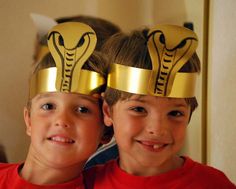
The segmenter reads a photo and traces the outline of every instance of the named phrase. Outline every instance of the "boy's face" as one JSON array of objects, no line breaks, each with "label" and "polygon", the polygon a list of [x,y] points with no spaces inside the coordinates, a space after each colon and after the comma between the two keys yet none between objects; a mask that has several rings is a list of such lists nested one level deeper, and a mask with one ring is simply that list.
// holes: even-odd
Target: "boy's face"
[{"label": "boy's face", "polygon": [[40,162],[48,165],[54,167],[62,168],[67,166],[78,165],[85,162],[89,157],[96,150],[101,138],[103,132],[103,128],[101,112],[98,102],[98,99],[91,96],[68,93],[62,93],[58,92],[56,93],[47,93],[35,96],[32,100],[30,111],[25,108],[24,112],[24,116],[27,127],[27,133],[31,138],[31,142],[29,154],[35,161],[39,160]]},{"label": "boy's face", "polygon": [[158,170],[162,172],[173,169],[176,165],[176,155],[183,145],[187,126],[190,114],[190,108],[184,99],[171,98],[148,96],[133,95],[131,98],[123,101],[119,101],[110,109],[105,102],[103,106],[105,125],[113,125],[114,129],[114,135],[119,148],[120,158],[120,167],[130,173],[134,174],[143,175],[149,169]]}]

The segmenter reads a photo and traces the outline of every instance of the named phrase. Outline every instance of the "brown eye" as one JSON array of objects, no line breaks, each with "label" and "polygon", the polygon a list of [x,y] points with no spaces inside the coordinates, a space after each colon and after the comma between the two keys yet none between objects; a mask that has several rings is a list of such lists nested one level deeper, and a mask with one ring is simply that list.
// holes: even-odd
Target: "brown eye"
[{"label": "brown eye", "polygon": [[88,108],[84,107],[78,107],[77,110],[79,113],[85,113],[83,114],[88,113],[90,112]]},{"label": "brown eye", "polygon": [[147,111],[142,107],[136,106],[138,107],[134,107],[130,108],[131,110],[136,112],[143,113]]},{"label": "brown eye", "polygon": [[176,111],[178,110],[169,112],[169,115],[175,117],[179,117],[185,115],[180,111]]},{"label": "brown eye", "polygon": [[44,104],[40,107],[45,110],[50,110],[54,109],[54,105],[50,103],[45,103],[47,104]]}]

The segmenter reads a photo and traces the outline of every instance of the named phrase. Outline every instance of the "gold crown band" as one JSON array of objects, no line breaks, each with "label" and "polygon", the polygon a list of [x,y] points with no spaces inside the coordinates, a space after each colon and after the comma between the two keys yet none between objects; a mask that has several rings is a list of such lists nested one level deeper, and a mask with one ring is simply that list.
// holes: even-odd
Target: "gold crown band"
[{"label": "gold crown band", "polygon": [[[55,67],[50,67],[52,68],[43,69],[38,72],[34,75],[33,76],[30,82],[30,99],[31,99],[36,95],[41,93],[50,92],[59,92],[61,91],[56,89],[57,68]],[[80,75],[78,79],[78,86],[75,87],[75,90],[69,92],[71,92],[71,93],[92,94],[101,87],[101,86],[105,84],[105,80],[101,75],[96,72],[87,70],[81,70]]]},{"label": "gold crown band", "polygon": [[195,85],[197,74],[197,70],[189,70],[186,72],[178,72],[189,60],[195,52],[198,42],[197,35],[192,31],[183,27],[172,25],[158,25],[148,32],[147,46],[152,65],[152,70],[138,68],[117,64],[112,64],[110,72],[108,76],[108,82],[107,86],[119,90],[129,92],[135,94],[179,98],[185,98],[194,97]]},{"label": "gold crown band", "polygon": [[[131,93],[143,95],[153,95],[149,90],[148,85],[150,81],[151,77],[152,70],[143,69],[139,68],[132,67],[119,64],[112,64],[111,67],[110,72],[108,75],[107,86],[112,88]],[[191,73],[177,72],[171,90],[170,94],[165,97],[181,98],[185,98],[194,97],[195,91],[195,85],[197,76],[197,72]],[[156,95],[154,96],[164,96],[162,95],[154,94]]]}]

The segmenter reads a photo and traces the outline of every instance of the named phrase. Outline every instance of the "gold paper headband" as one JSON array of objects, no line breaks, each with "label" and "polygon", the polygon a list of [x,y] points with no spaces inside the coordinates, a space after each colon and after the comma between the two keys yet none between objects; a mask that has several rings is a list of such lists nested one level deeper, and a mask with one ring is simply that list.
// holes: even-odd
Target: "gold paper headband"
[{"label": "gold paper headband", "polygon": [[183,27],[172,25],[158,25],[158,26],[150,30],[148,36],[148,48],[152,63],[152,70],[143,69],[117,64],[112,64],[108,77],[107,86],[120,90],[136,94],[171,97],[182,98],[194,97],[194,93],[197,73],[188,73],[178,72],[183,65],[191,58],[196,49],[198,41],[196,34],[192,31]]},{"label": "gold paper headband", "polygon": [[50,52],[53,57],[57,67],[46,68],[39,71],[32,77],[30,85],[30,98],[34,97],[37,94],[44,92],[70,92],[75,93],[90,94],[100,87],[105,83],[105,79],[101,75],[96,72],[81,69],[83,65],[93,52],[95,48],[97,40],[95,32],[92,28],[85,24],[77,22],[68,22],[66,23],[58,24],[49,31],[48,36],[48,45]]}]

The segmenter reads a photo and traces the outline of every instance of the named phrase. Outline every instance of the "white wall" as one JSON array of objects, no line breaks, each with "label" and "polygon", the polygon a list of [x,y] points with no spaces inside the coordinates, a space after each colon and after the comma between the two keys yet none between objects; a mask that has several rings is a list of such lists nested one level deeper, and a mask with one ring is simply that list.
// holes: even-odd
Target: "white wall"
[{"label": "white wall", "polygon": [[208,141],[207,151],[208,159],[208,163],[222,170],[236,183],[236,165],[235,161],[236,157],[236,147],[235,143],[236,139],[236,69],[236,24],[235,20],[236,16],[236,0],[212,0],[210,6],[210,35],[209,37],[210,41],[209,46],[209,87],[209,117],[207,135]]}]

